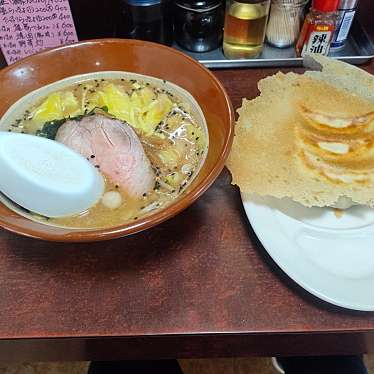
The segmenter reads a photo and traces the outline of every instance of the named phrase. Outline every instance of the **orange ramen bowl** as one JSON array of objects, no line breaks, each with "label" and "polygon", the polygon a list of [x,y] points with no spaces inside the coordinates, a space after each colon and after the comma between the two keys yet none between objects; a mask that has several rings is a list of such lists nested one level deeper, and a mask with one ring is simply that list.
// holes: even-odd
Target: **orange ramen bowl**
[{"label": "orange ramen bowl", "polygon": [[181,197],[163,209],[141,219],[115,227],[100,229],[83,229],[54,227],[35,222],[17,214],[0,203],[0,226],[13,232],[35,238],[52,241],[71,242],[86,242],[112,239],[136,233],[156,225],[174,216],[189,206],[213,183],[223,168],[233,140],[233,126],[234,120],[233,109],[229,98],[222,85],[211,72],[193,59],[178,51],[162,45],[136,40],[107,39],[82,42],[45,51],[22,60],[0,71],[0,90],[2,97],[0,104],[0,118],[11,105],[28,93],[46,85],[70,76],[101,71],[126,71],[151,76],[169,81],[185,89],[193,96],[200,106],[207,122],[209,137],[209,146],[207,158],[199,173]]}]

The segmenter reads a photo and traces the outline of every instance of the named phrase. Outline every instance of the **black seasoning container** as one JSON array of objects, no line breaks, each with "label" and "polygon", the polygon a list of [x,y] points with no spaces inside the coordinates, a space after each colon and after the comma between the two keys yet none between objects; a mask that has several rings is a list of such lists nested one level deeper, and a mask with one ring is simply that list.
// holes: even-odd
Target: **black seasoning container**
[{"label": "black seasoning container", "polygon": [[220,47],[222,42],[223,35],[224,13],[224,4],[223,0],[176,0],[174,14],[174,25],[176,42],[183,48],[195,52],[206,52]]},{"label": "black seasoning container", "polygon": [[146,40],[160,43],[168,45],[171,45],[173,40],[173,27],[172,6],[170,0],[119,0],[119,5],[120,9],[117,24],[117,36],[126,38]]}]

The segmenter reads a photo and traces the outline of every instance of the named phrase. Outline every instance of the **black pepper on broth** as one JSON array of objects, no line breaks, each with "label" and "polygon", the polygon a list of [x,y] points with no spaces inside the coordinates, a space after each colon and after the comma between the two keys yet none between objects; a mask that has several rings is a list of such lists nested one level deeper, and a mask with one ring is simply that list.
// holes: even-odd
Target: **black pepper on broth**
[{"label": "black pepper on broth", "polygon": [[139,219],[167,206],[179,196],[188,186],[200,168],[203,161],[208,141],[204,124],[198,122],[192,112],[189,103],[182,101],[175,93],[139,80],[120,79],[94,79],[73,85],[65,89],[51,93],[34,106],[26,110],[23,116],[10,126],[9,131],[28,133],[60,141],[78,151],[105,176],[106,186],[104,196],[96,205],[76,216],[49,219],[48,224],[68,227],[87,228],[101,228],[119,225]]}]

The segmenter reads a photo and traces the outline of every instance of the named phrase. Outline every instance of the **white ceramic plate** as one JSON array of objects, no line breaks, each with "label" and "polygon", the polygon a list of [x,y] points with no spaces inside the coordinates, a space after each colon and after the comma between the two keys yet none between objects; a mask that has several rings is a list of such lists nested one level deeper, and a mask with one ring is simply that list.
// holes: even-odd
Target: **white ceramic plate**
[{"label": "white ceramic plate", "polygon": [[346,210],[339,219],[332,208],[307,208],[288,199],[277,199],[268,197],[248,196],[242,194],[242,199],[247,216],[260,241],[273,259],[283,271],[302,287],[314,295],[330,303],[346,308],[363,311],[374,311],[374,209],[360,206],[356,206]]}]

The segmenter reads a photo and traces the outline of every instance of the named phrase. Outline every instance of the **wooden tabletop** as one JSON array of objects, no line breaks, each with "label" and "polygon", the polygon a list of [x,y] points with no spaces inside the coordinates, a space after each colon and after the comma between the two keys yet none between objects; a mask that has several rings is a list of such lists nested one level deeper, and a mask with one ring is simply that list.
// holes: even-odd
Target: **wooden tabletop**
[{"label": "wooden tabletop", "polygon": [[[320,301],[305,292],[283,274],[268,256],[251,229],[243,210],[238,189],[231,185],[229,172],[225,169],[216,182],[195,204],[178,216],[159,226],[138,235],[111,241],[92,244],[55,244],[21,237],[0,229],[0,360],[48,360],[184,357],[353,353],[374,351],[374,313],[359,313],[336,308]],[[254,97],[257,93],[256,85],[258,80],[278,70],[248,70],[215,71],[231,95],[235,108],[239,106],[242,97]],[[364,67],[374,74],[374,64]]]}]

